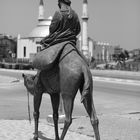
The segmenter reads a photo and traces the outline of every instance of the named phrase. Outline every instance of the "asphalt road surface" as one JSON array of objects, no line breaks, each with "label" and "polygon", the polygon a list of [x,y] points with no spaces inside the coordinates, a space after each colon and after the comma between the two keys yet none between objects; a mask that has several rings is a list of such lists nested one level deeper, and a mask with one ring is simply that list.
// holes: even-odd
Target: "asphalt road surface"
[{"label": "asphalt road surface", "polygon": [[[140,113],[140,87],[139,85],[121,84],[113,82],[99,81],[94,81],[93,86],[94,86],[94,90],[93,95],[95,107],[98,115],[109,114],[130,114]],[[25,88],[23,84],[23,82],[19,83],[11,84],[13,85],[7,84],[0,86],[0,119],[10,119],[19,120],[28,119],[27,102],[27,93]],[[43,96],[43,98],[40,111],[40,117],[45,119],[47,115],[52,114],[52,109],[49,94],[48,96],[47,94]],[[83,106],[80,102],[80,94],[78,93],[76,97],[75,102],[73,114],[73,116],[83,116],[87,115]],[[22,73],[1,72],[0,71],[0,75],[12,76],[21,80],[22,79],[21,74]],[[31,95],[30,98],[31,113],[33,112],[32,97]]]}]

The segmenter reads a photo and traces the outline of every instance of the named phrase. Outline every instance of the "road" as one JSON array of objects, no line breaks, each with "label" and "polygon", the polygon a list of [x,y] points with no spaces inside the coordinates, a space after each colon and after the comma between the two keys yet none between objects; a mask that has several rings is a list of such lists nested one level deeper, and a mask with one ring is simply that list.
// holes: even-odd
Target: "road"
[{"label": "road", "polygon": [[136,112],[140,112],[140,86],[136,85],[131,85],[124,83],[125,84],[121,84],[113,82],[99,82],[95,81],[94,84],[95,101],[95,104],[97,104],[97,111],[102,114],[114,114],[114,113],[118,114],[122,114]]},{"label": "road", "polygon": [[[122,84],[111,82],[101,81],[97,81],[95,80],[93,84],[94,90],[93,94],[94,102],[96,109],[98,115],[107,114],[123,114],[136,113],[140,112],[140,86],[138,85]],[[23,82],[19,83],[18,83],[11,85],[9,85],[5,84],[4,86],[0,86],[0,119],[17,119],[21,120],[24,119],[28,119],[27,108],[27,93],[25,88],[23,84]],[[42,101],[40,112],[40,117],[45,119],[48,114],[52,114],[52,111],[50,99],[49,95],[45,94]],[[80,94],[78,93],[75,100],[75,104],[73,114],[75,116],[83,116],[87,115],[83,106],[80,102]],[[14,77],[19,79],[22,80],[22,78],[21,73],[15,73],[3,71],[0,71],[0,75],[4,75]],[[31,113],[33,112],[32,97],[31,95],[30,98]]]}]

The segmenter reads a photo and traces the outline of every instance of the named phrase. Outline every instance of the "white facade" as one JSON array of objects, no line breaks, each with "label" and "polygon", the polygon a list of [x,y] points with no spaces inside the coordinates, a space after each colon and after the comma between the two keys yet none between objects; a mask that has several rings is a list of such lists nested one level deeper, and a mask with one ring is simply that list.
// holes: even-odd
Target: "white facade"
[{"label": "white facade", "polygon": [[22,39],[18,39],[17,47],[18,45],[17,50],[17,58],[19,58],[28,59],[32,57],[32,54],[33,56],[36,52],[37,54],[37,50],[40,46],[41,49],[41,45],[37,44],[35,40],[26,38],[20,38]]},{"label": "white facade", "polygon": [[90,58],[93,57],[94,53],[93,51],[94,43],[92,39],[88,38],[88,42],[89,50],[89,56]]},{"label": "white facade", "polygon": [[32,58],[39,50],[40,52],[41,46],[39,43],[42,39],[48,35],[49,35],[49,27],[51,23],[52,17],[50,17],[47,19],[43,19],[44,17],[44,13],[43,0],[40,0],[39,11],[38,25],[32,30],[28,36],[24,38],[20,37],[20,35],[18,36],[17,45],[17,58],[20,59],[28,59],[32,60]]},{"label": "white facade", "polygon": [[[89,60],[92,56],[93,58],[94,53],[93,50],[94,44],[93,40],[89,37],[88,36],[87,42],[87,46],[86,50],[88,54]],[[79,46],[78,47],[81,52],[83,52],[82,39],[80,35],[78,39],[79,43],[78,42]]]}]

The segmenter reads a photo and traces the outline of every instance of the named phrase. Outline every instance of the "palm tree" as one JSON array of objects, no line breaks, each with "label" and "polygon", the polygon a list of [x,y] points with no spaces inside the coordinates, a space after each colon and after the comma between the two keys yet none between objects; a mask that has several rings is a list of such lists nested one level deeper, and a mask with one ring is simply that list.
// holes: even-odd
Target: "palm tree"
[{"label": "palm tree", "polygon": [[116,63],[117,62],[118,69],[120,69],[124,68],[125,70],[125,61],[129,59],[129,54],[127,50],[122,51],[120,54],[113,54],[112,57],[113,55],[113,59]]}]

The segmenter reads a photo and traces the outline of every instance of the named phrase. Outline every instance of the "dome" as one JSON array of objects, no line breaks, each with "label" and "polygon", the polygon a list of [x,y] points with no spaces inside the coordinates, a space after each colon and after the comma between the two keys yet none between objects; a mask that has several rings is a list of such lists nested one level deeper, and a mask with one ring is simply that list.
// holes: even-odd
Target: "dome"
[{"label": "dome", "polygon": [[32,31],[29,35],[28,37],[31,38],[43,38],[47,36],[48,34],[49,36],[49,27],[51,23],[52,17],[50,17],[47,19],[39,20],[38,24]]}]

